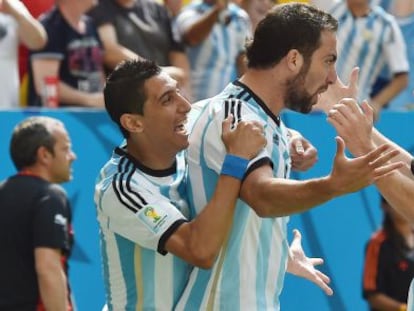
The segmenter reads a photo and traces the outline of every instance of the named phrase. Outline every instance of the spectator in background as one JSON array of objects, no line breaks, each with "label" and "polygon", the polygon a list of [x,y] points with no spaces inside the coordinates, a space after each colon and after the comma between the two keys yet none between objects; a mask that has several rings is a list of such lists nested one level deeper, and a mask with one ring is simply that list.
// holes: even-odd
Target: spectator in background
[{"label": "spectator in background", "polygon": [[71,179],[71,163],[76,157],[71,148],[70,138],[63,124],[58,120],[47,117],[29,117],[21,122],[14,128],[10,144],[10,155],[18,173],[0,183],[0,204],[2,212],[0,219],[0,247],[2,251],[0,258],[0,273],[2,281],[0,285],[0,310],[52,310],[69,311],[73,310],[67,276],[67,261],[73,241],[73,235],[71,227],[71,212],[69,203],[63,188],[58,185]]},{"label": "spectator in background", "polygon": [[49,76],[58,77],[58,99],[60,107],[66,107],[73,106],[103,108],[103,98],[102,91],[104,82],[103,59],[103,53],[100,41],[95,27],[90,18],[84,14],[94,5],[95,0],[56,0],[56,6],[42,16],[40,20],[47,32],[49,41],[45,48],[40,51],[31,53],[30,60],[31,64],[30,69],[29,102],[30,106],[42,106],[42,94],[44,87],[44,77]]},{"label": "spectator in background", "polygon": [[403,111],[414,110],[414,93],[413,95],[414,87],[414,0],[393,0],[389,6],[390,12],[395,16],[400,27],[404,38],[406,42],[408,60],[410,65],[409,80],[408,86],[389,103],[386,109]]},{"label": "spectator in background", "polygon": [[[404,40],[400,29],[394,17],[378,6],[370,4],[370,0],[346,0],[335,4],[329,12],[339,20],[338,35],[338,57],[337,68],[338,74],[341,78],[348,77],[355,66],[360,68],[359,91],[358,98],[361,100],[366,98],[374,109],[377,118],[382,108],[387,104],[407,86],[409,67]],[[373,87],[385,65],[389,71],[389,83],[381,87],[373,94]]]},{"label": "spectator in background", "polygon": [[191,88],[194,101],[211,97],[217,94],[230,82],[236,78],[245,71],[245,62],[244,60],[246,39],[251,37],[251,25],[247,13],[236,4],[220,0],[207,0],[199,1],[195,1],[184,7],[182,11],[176,19],[177,31],[185,44],[190,63]]},{"label": "spectator in background", "polygon": [[[174,19],[177,17],[181,10],[183,5],[183,0],[164,0],[163,2],[165,7],[166,7],[173,22],[174,25]],[[173,36],[174,34],[174,26],[173,28]]]},{"label": "spectator in background", "polygon": [[[20,102],[22,106],[27,106],[28,98],[28,76],[29,54],[29,49],[24,45],[20,43],[18,52],[19,54],[18,65],[19,63],[20,92]],[[43,1],[35,0],[21,0],[33,17],[37,19],[41,14],[50,9],[51,9],[55,2],[55,0],[41,0]]]},{"label": "spectator in background", "polygon": [[367,243],[365,259],[363,283],[363,296],[367,300],[372,311],[379,310],[405,310],[410,283],[414,275],[414,229],[412,224],[396,210],[391,207],[385,199],[381,196],[381,206],[383,213],[383,221],[382,228],[376,232],[374,234]]},{"label": "spectator in background", "polygon": [[16,108],[20,106],[19,93],[19,88],[20,82],[18,70],[18,44],[21,43],[31,49],[40,49],[46,44],[47,38],[46,33],[42,26],[29,12],[22,2],[18,0],[0,0],[0,91],[0,108]]},{"label": "spectator in background", "polygon": [[187,57],[184,51],[184,47],[174,39],[172,29],[171,18],[166,8],[161,4],[154,0],[100,0],[97,6],[92,9],[88,14],[92,17],[96,25],[105,50],[105,64],[108,73],[114,69],[117,64],[124,60],[130,60],[140,57],[154,61],[161,66],[174,78],[179,82],[179,85],[185,95],[191,97],[191,92],[188,79],[189,73],[189,66]]}]

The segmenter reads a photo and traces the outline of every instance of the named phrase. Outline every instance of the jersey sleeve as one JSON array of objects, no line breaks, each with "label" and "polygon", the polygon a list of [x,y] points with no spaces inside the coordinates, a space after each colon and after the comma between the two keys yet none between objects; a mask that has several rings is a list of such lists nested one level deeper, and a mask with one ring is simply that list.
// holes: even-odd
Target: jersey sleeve
[{"label": "jersey sleeve", "polygon": [[185,33],[194,23],[200,19],[200,12],[199,14],[193,6],[185,8],[177,17],[176,22],[176,29],[180,37],[182,37]]},{"label": "jersey sleeve", "polygon": [[384,48],[387,63],[390,69],[392,75],[399,73],[407,73],[409,70],[409,65],[406,46],[401,30],[396,21],[393,19],[390,24],[390,26],[386,34],[387,40],[385,40],[383,48]]},{"label": "jersey sleeve", "polygon": [[182,223],[187,221],[186,217],[167,198],[160,195],[155,195],[145,189],[127,189],[126,187],[121,190],[110,187],[105,193],[101,200],[100,208],[98,210],[98,216],[101,226],[105,226],[110,230],[132,241],[145,248],[157,251],[162,254],[166,254],[164,246],[168,239]]},{"label": "jersey sleeve", "polygon": [[[255,120],[266,126],[263,120],[244,102],[238,99],[230,99],[226,100],[220,100],[209,105],[211,106],[209,113],[210,121],[203,127],[203,118],[199,118],[198,124],[196,124],[192,135],[202,135],[202,138],[200,148],[200,153],[197,155],[192,154],[191,157],[193,159],[198,157],[199,159],[203,158],[209,168],[214,170],[218,174],[220,173],[223,161],[226,154],[226,148],[221,138],[222,132],[222,121],[231,114],[233,115],[233,128],[237,128],[237,123],[241,121]],[[263,149],[256,157],[249,162],[249,168],[257,162],[263,159],[270,159],[267,149]],[[195,136],[193,140],[200,138]],[[205,129],[200,130],[200,126]]]},{"label": "jersey sleeve", "polygon": [[71,215],[69,202],[63,189],[62,189],[56,185],[52,185],[40,198],[34,211],[33,224],[33,239],[34,247],[44,247],[63,250],[62,251],[67,254],[70,250],[72,242],[71,237]]}]

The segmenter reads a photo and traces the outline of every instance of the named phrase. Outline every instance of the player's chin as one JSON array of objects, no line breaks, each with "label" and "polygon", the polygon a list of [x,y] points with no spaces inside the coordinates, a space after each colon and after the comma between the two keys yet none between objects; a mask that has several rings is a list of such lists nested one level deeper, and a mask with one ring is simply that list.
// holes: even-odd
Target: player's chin
[{"label": "player's chin", "polygon": [[188,148],[189,144],[188,135],[182,135],[182,136],[177,142],[177,146],[179,150],[180,151],[185,149]]}]

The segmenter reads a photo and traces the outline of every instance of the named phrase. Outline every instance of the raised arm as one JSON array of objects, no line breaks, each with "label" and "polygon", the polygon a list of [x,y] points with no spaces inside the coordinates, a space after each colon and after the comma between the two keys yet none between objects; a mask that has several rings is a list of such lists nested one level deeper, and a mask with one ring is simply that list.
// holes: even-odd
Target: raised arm
[{"label": "raised arm", "polygon": [[28,48],[34,50],[40,49],[44,47],[47,41],[47,36],[46,32],[40,22],[37,21],[30,13],[22,2],[18,0],[3,0],[0,4],[0,11],[1,11],[14,17],[14,18],[18,24],[18,32],[20,41]]},{"label": "raised arm", "polygon": [[331,173],[324,177],[306,180],[294,180],[278,178],[273,178],[271,167],[268,165],[264,165],[251,172],[247,177],[242,186],[241,193],[241,198],[254,208],[255,212],[262,217],[272,217],[289,215],[305,211],[315,206],[323,203],[337,196],[357,191],[386,175],[391,171],[402,166],[399,162],[391,164],[386,164],[390,159],[396,156],[398,152],[394,150],[390,150],[389,146],[385,145],[381,146],[370,152],[360,157],[353,159],[347,158],[344,153],[345,147],[344,141],[340,137],[336,137],[337,149]]},{"label": "raised arm", "polygon": [[[218,21],[220,13],[224,11],[227,6],[227,2],[222,0],[216,0],[213,4],[210,10],[209,10],[202,15],[196,20],[194,21],[183,30],[181,31],[183,40],[187,44],[191,46],[197,45],[204,41],[208,36],[212,30],[216,22]],[[178,16],[179,20],[181,20],[183,16]],[[188,14],[185,11],[184,14]]]},{"label": "raised arm", "polygon": [[328,120],[336,129],[339,135],[344,138],[351,153],[357,156],[375,148],[378,144],[387,143],[400,152],[392,161],[402,161],[403,165],[400,170],[388,175],[383,178],[376,181],[377,188],[390,204],[404,214],[409,219],[414,222],[414,210],[413,206],[414,188],[414,175],[410,169],[412,161],[412,156],[404,149],[388,139],[377,130],[372,128],[373,120],[373,112],[371,107],[365,101],[361,106],[361,110],[355,100],[344,100],[333,107],[329,114]]}]

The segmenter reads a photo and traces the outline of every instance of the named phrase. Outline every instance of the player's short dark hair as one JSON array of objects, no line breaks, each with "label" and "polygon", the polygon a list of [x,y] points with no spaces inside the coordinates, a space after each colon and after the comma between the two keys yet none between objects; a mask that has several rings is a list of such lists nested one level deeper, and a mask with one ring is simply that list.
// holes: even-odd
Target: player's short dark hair
[{"label": "player's short dark hair", "polygon": [[129,132],[122,127],[120,120],[122,115],[126,113],[132,113],[143,114],[144,104],[147,98],[147,93],[145,95],[144,82],[156,75],[160,74],[161,68],[153,61],[142,59],[138,59],[136,60],[129,60],[121,62],[108,77],[104,89],[104,93],[105,107],[112,120],[117,124],[125,138],[129,137]]},{"label": "player's short dark hair", "polygon": [[287,3],[285,4],[275,5],[269,12],[264,19],[260,21],[255,31],[253,39],[247,44],[246,48],[247,64],[249,68],[264,69],[270,68],[274,66],[292,49],[297,49],[304,57],[305,61],[309,61],[313,53],[321,44],[320,40],[322,31],[326,30],[336,32],[338,27],[338,22],[333,16],[311,5],[300,3]]}]

